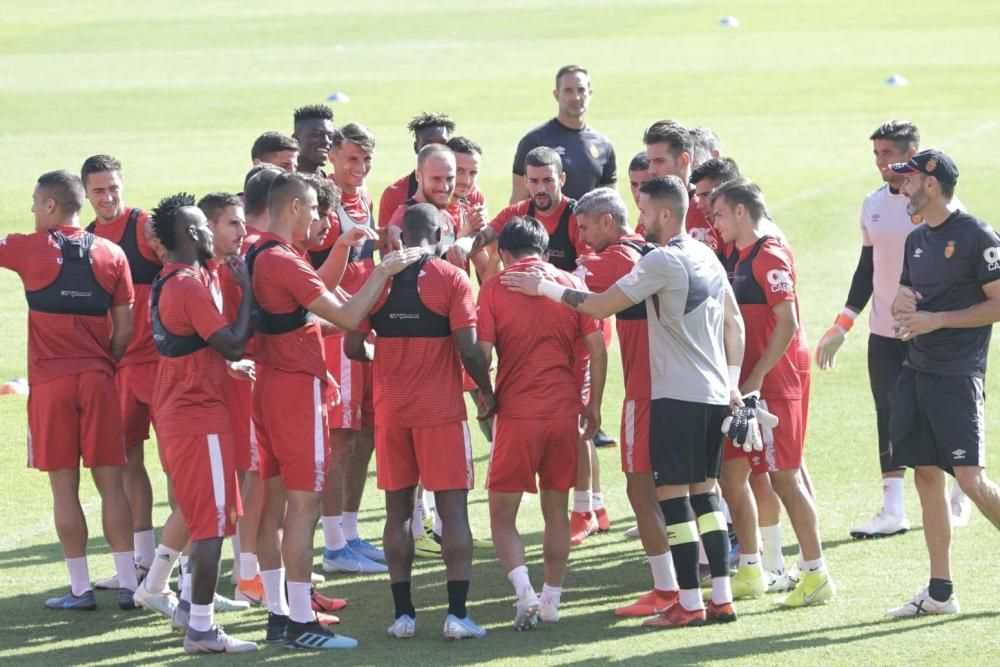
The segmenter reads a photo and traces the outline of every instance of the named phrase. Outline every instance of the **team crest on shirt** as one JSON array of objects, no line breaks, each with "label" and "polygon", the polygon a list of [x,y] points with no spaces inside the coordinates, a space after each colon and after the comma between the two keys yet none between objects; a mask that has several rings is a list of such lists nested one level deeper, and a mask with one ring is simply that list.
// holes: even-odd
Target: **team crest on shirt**
[{"label": "team crest on shirt", "polygon": [[911,216],[911,223],[914,225],[918,225],[922,223],[923,219],[921,215],[917,214]]},{"label": "team crest on shirt", "polygon": [[594,144],[590,144],[589,147],[589,151],[592,157],[595,159],[599,158],[599,151],[598,147]]},{"label": "team crest on shirt", "polygon": [[944,252],[944,258],[949,259],[954,255],[955,249],[955,241],[949,240],[946,245]]}]

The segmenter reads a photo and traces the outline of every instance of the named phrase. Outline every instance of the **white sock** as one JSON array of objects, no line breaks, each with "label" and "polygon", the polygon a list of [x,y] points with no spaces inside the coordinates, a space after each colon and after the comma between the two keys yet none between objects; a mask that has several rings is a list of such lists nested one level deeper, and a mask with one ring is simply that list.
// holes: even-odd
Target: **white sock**
[{"label": "white sock", "polygon": [[435,508],[434,514],[433,527],[432,529],[435,534],[440,537],[443,533],[442,521],[439,514],[437,513]]},{"label": "white sock", "polygon": [[603,500],[603,492],[592,492],[591,496],[592,498],[592,506],[595,511],[600,509],[604,509],[605,507]]},{"label": "white sock", "polygon": [[342,513],[341,528],[345,539],[348,541],[359,539],[358,528],[358,512],[345,512]]},{"label": "white sock", "polygon": [[676,580],[676,576],[671,553],[669,551],[657,556],[647,556],[653,576],[655,589],[666,592],[678,589]]},{"label": "white sock", "polygon": [[428,512],[436,512],[436,499],[434,493],[423,488],[422,494],[425,507]]},{"label": "white sock", "polygon": [[592,491],[588,489],[588,490],[579,491],[574,491],[573,512],[589,512],[593,510],[593,496]]},{"label": "white sock", "polygon": [[189,627],[194,630],[202,632],[210,630],[213,624],[213,612],[214,604],[212,603],[202,605],[192,603],[190,606]]},{"label": "white sock", "polygon": [[514,588],[515,593],[519,599],[523,599],[536,595],[530,581],[527,567],[523,565],[515,568],[509,572],[507,576]]},{"label": "white sock", "polygon": [[951,501],[955,503],[962,502],[966,500],[966,495],[957,480],[958,479],[953,479],[951,489]]},{"label": "white sock", "polygon": [[704,609],[704,605],[702,599],[700,589],[680,589],[680,605],[686,610],[691,611],[695,611]]},{"label": "white sock", "polygon": [[180,555],[179,551],[173,549],[168,546],[161,543],[156,550],[155,557],[145,578],[144,585],[147,591],[154,593],[167,592],[168,588],[168,580],[175,564]]},{"label": "white sock", "polygon": [[783,572],[785,568],[784,563],[784,558],[782,552],[782,528],[780,523],[772,526],[764,526],[760,527],[763,566],[769,571],[776,572]]},{"label": "white sock", "polygon": [[134,591],[138,586],[136,571],[136,564],[134,552],[116,552],[112,554],[118,578],[119,588],[123,588]]},{"label": "white sock", "polygon": [[232,550],[233,568],[234,571],[238,571],[238,565],[241,552],[241,545],[238,530],[230,537],[230,542]]},{"label": "white sock", "polygon": [[562,591],[562,587],[555,587],[547,584],[543,584],[543,588],[541,596],[542,599],[548,599],[553,601],[557,608],[559,605]]},{"label": "white sock", "polygon": [[311,595],[312,585],[308,582],[292,582],[287,582],[288,594],[289,617],[291,621],[299,623],[307,623],[315,620],[316,616],[311,605]]},{"label": "white sock", "polygon": [[283,567],[275,570],[264,570],[260,572],[267,600],[269,612],[285,616],[289,616],[289,608],[285,592],[285,571]]},{"label": "white sock", "polygon": [[150,529],[148,530],[140,531],[133,534],[135,561],[144,568],[149,568],[152,562],[156,548],[154,531]]},{"label": "white sock", "polygon": [[70,578],[72,594],[79,597],[91,589],[89,572],[89,568],[86,556],[65,559]]},{"label": "white sock", "polygon": [[733,602],[730,579],[727,575],[723,577],[712,577],[712,601],[717,605]]},{"label": "white sock", "polygon": [[191,602],[191,574],[189,562],[189,557],[185,555],[180,555],[180,562],[181,566],[180,570],[181,574],[180,578],[181,582],[180,587],[180,599]]},{"label": "white sock", "polygon": [[885,512],[897,516],[902,516],[904,513],[904,478],[898,477],[884,478],[882,483],[883,493],[883,508]]},{"label": "white sock", "polygon": [[424,531],[423,523],[426,512],[424,505],[423,499],[421,494],[418,493],[414,504],[414,509],[411,521],[411,532],[414,539],[420,538]]},{"label": "white sock", "polygon": [[332,551],[340,550],[346,546],[346,541],[341,526],[341,516],[321,516],[325,548]]},{"label": "white sock", "polygon": [[760,555],[756,553],[750,554],[746,554],[740,553],[739,560],[739,567],[746,567],[759,566],[761,559]]},{"label": "white sock", "polygon": [[825,572],[826,570],[824,558],[821,556],[820,558],[813,560],[804,560],[800,561],[800,568],[803,574],[819,572]]},{"label": "white sock", "polygon": [[242,552],[240,555],[240,578],[246,580],[253,580],[260,572],[258,559],[256,553]]},{"label": "white sock", "polygon": [[699,539],[698,543],[699,551],[699,565],[708,565],[708,561],[707,554],[705,550],[703,542]]},{"label": "white sock", "polygon": [[727,524],[732,524],[732,519],[728,504],[725,499],[720,497],[719,500],[720,508],[723,514]]}]

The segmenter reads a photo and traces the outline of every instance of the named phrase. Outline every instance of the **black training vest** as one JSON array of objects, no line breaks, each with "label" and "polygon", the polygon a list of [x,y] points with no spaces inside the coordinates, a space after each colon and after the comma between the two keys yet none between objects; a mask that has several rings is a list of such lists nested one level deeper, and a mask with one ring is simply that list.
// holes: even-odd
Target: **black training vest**
[{"label": "black training vest", "polygon": [[[732,286],[737,303],[741,305],[752,304],[767,304],[766,294],[763,288],[757,281],[753,273],[752,263],[763,244],[773,237],[765,236],[757,241],[747,258],[734,267],[732,278]],[[734,248],[734,254],[738,262],[739,253]]]},{"label": "black training vest", "polygon": [[416,193],[418,188],[418,184],[414,171],[409,175],[408,180],[407,198],[412,198]]},{"label": "black training vest", "polygon": [[197,278],[194,269],[181,268],[173,271],[165,276],[155,279],[152,285],[150,301],[151,305],[151,320],[153,339],[160,354],[165,357],[174,358],[185,356],[193,353],[208,346],[207,342],[196,334],[184,335],[174,334],[164,327],[160,318],[158,309],[161,292],[165,283],[174,276],[182,272],[187,273]]},{"label": "black training vest", "polygon": [[[647,314],[645,299],[615,314],[616,319],[623,320],[647,320]],[[654,250],[656,246],[650,243],[639,243],[628,240],[620,240],[619,244],[632,248],[638,252],[643,256]]]},{"label": "black training vest", "polygon": [[[341,204],[336,211],[342,235],[357,226],[366,226],[375,230],[375,220],[371,209],[365,205],[368,215],[367,219],[359,223],[353,220]],[[374,259],[375,241],[367,240],[361,248],[351,246],[346,263],[351,264],[360,261]],[[308,258],[314,269],[318,270],[327,259],[333,248],[333,244],[328,248],[314,251],[308,250]]]},{"label": "black training vest", "polygon": [[450,336],[452,332],[448,317],[433,312],[426,307],[419,296],[418,279],[426,263],[433,258],[428,254],[419,261],[394,276],[385,303],[371,315],[372,327],[379,337],[394,338],[437,338]]},{"label": "black training vest", "polygon": [[[264,334],[275,335],[290,332],[311,324],[315,319],[312,313],[302,306],[290,312],[277,314],[266,311],[255,299],[251,311],[250,322],[253,330]],[[250,249],[246,254],[245,261],[251,278],[256,257],[263,251],[276,246],[281,246],[294,253],[294,249],[279,240],[271,239],[256,247]]]},{"label": "black training vest", "polygon": [[[140,251],[137,240],[137,226],[138,220],[142,213],[141,209],[133,208],[129,215],[123,232],[118,244],[125,253],[131,272],[133,284],[142,284],[151,285],[161,269],[161,265],[145,258]],[[97,225],[96,221],[87,226],[86,231],[94,233]]]},{"label": "black training vest", "polygon": [[26,299],[30,310],[44,313],[90,316],[106,316],[112,304],[112,295],[99,284],[94,275],[90,253],[95,237],[92,233],[84,233],[80,237],[71,239],[55,229],[48,231],[62,252],[61,265],[59,273],[54,281],[44,288],[36,291],[25,291]]},{"label": "black training vest", "polygon": [[[577,254],[569,234],[569,223],[577,200],[569,199],[556,228],[549,237],[548,249],[549,263],[560,269],[571,272],[575,270]],[[535,207],[532,200],[528,208],[527,215],[535,217]]]}]

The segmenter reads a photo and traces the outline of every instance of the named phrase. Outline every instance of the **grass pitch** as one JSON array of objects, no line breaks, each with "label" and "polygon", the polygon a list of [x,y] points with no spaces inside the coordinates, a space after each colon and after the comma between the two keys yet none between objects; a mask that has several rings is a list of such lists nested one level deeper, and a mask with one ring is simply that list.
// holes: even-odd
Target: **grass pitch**
[{"label": "grass pitch", "polygon": [[[419,110],[446,110],[486,150],[481,185],[495,213],[509,198],[510,164],[519,136],[553,114],[552,77],[559,66],[573,61],[591,69],[595,91],[590,122],[614,140],[622,177],[647,123],[664,117],[713,128],[747,175],[760,183],[796,251],[804,323],[815,342],[843,304],[861,240],[857,222],[861,199],[880,184],[866,136],[882,121],[897,116],[918,122],[926,145],[949,151],[962,170],[958,192],[971,213],[998,225],[1000,214],[993,187],[1000,176],[995,154],[1000,138],[1000,7],[989,2],[881,4],[868,2],[674,2],[376,1],[354,3],[140,2],[113,0],[94,6],[48,0],[6,6],[0,32],[0,151],[0,233],[31,230],[30,195],[37,175],[54,168],[76,169],[90,153],[111,152],[124,162],[128,201],[146,208],[175,191],[238,190],[249,163],[249,145],[263,129],[291,130],[291,109],[343,91],[352,102],[335,106],[337,123],[359,120],[374,130],[378,144],[370,186],[375,196],[414,162],[404,124]],[[954,536],[954,577],[964,613],[956,617],[893,622],[882,616],[926,582],[927,570],[917,496],[908,482],[907,509],[915,529],[901,538],[861,543],[848,539],[848,526],[867,519],[880,503],[873,411],[865,372],[865,324],[858,324],[832,372],[815,372],[807,456],[818,491],[822,535],[840,597],[825,607],[782,613],[767,600],[739,604],[740,622],[728,626],[652,633],[615,618],[611,610],[649,587],[650,576],[638,544],[620,536],[630,514],[616,450],[599,453],[614,530],[573,550],[560,623],[525,635],[509,631],[512,598],[504,573],[488,552],[476,552],[470,611],[491,633],[483,641],[446,644],[439,634],[446,604],[441,564],[419,560],[414,579],[418,637],[403,644],[384,638],[392,608],[386,578],[336,578],[322,589],[351,600],[340,629],[361,641],[360,650],[329,656],[267,648],[246,660],[358,663],[504,664],[528,660],[544,664],[632,662],[654,664],[995,664],[1000,658],[996,607],[998,533],[978,514]],[[49,612],[41,600],[64,591],[67,577],[51,520],[51,503],[45,476],[25,469],[25,399],[0,397],[0,463],[8,472],[0,489],[0,661],[6,664],[95,664],[170,663],[184,660],[180,641],[152,614],[118,612],[111,594],[98,594],[100,610],[90,614]],[[0,379],[25,375],[26,311],[17,279],[0,271]],[[112,573],[112,561],[99,534],[99,501],[86,480],[81,491],[91,524],[91,573],[96,578]],[[535,583],[540,583],[540,522],[536,503],[528,502],[520,514]],[[381,534],[381,500],[372,480],[363,508],[362,534],[373,538]],[[260,638],[264,615],[250,612],[218,619],[238,637]],[[615,353],[604,415],[608,432],[616,433],[622,387]],[[469,496],[474,529],[489,532],[482,488]],[[991,448],[1000,438],[1000,425],[992,401],[987,412]],[[162,477],[156,468],[157,524],[166,515]],[[485,476],[486,444],[475,440],[479,481]],[[730,13],[742,21],[739,29],[720,28],[717,20]],[[896,89],[882,83],[895,72],[911,83]]]}]

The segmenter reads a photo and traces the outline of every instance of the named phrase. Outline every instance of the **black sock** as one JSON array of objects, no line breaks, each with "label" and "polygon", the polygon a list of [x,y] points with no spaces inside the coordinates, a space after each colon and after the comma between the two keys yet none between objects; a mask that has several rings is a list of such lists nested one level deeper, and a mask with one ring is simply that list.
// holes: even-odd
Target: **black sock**
[{"label": "black sock", "polygon": [[729,558],[730,546],[728,530],[716,495],[713,491],[705,494],[691,495],[690,502],[698,521],[701,541],[704,546],[710,569],[712,578],[729,576]]},{"label": "black sock", "polygon": [[391,583],[391,589],[395,607],[395,618],[405,615],[415,618],[416,613],[411,598],[411,581],[405,581],[403,582]]},{"label": "black sock", "polygon": [[448,604],[448,613],[456,617],[461,619],[467,616],[466,602],[468,594],[470,582],[467,580],[447,580]]},{"label": "black sock", "polygon": [[697,532],[694,513],[687,496],[683,497],[660,501],[661,510],[667,527],[668,538],[677,577],[678,585],[683,590],[699,589]]},{"label": "black sock", "polygon": [[929,594],[932,599],[938,602],[945,602],[950,598],[953,593],[953,582],[950,580],[935,578],[931,578],[929,584]]}]

